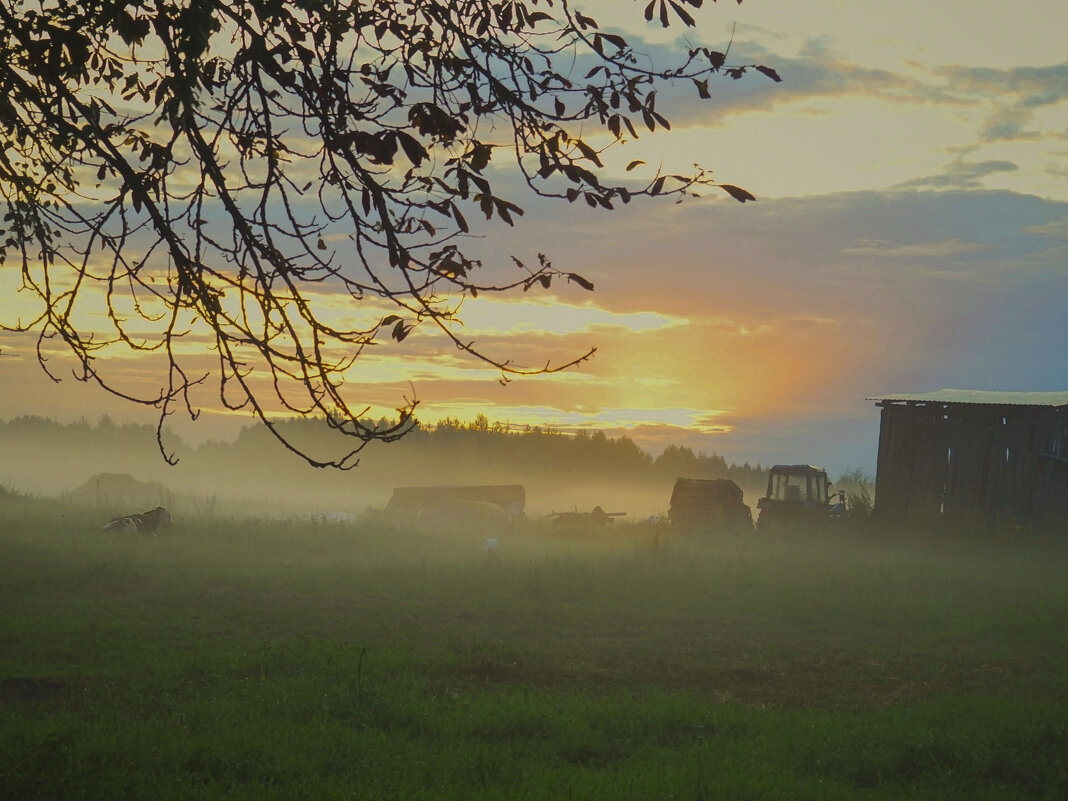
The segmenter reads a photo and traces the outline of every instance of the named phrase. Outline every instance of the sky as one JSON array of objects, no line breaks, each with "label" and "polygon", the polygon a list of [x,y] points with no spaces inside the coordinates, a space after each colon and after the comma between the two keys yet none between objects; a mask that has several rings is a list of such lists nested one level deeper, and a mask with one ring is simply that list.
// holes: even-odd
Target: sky
[{"label": "sky", "polygon": [[[643,170],[687,171],[698,162],[722,182],[746,187],[758,200],[743,205],[718,192],[684,202],[636,203],[611,212],[529,198],[505,170],[495,177],[527,211],[515,229],[493,228],[469,249],[488,265],[508,265],[512,255],[533,261],[537,252],[595,282],[593,294],[567,283],[547,292],[478,299],[463,306],[464,330],[490,352],[529,366],[572,357],[596,346],[596,357],[567,372],[500,383],[498,375],[421,330],[360,360],[350,385],[374,410],[388,413],[415,389],[421,421],[485,414],[494,420],[625,433],[653,452],[672,442],[742,462],[822,464],[835,474],[857,467],[875,472],[879,411],[869,397],[946,388],[1033,391],[1068,390],[1068,46],[1068,6],[1051,0],[1012,3],[752,0],[704,4],[696,30],[645,24],[641,4],[613,0],[574,1],[605,28],[619,28],[640,49],[665,55],[697,44],[730,49],[732,62],[770,65],[784,78],[777,84],[757,74],[711,84],[712,100],[699,102],[692,91],[664,92],[658,107],[673,123],[670,133],[645,135],[608,153],[606,167],[622,176],[627,162],[643,159]],[[0,337],[0,419],[28,413],[73,419],[142,418],[96,388],[44,377],[25,341]],[[197,424],[172,421],[192,441],[227,430],[236,422],[212,410],[209,399]],[[17,315],[19,298],[6,286],[0,296],[0,321]],[[119,369],[146,370],[129,358]]]}]

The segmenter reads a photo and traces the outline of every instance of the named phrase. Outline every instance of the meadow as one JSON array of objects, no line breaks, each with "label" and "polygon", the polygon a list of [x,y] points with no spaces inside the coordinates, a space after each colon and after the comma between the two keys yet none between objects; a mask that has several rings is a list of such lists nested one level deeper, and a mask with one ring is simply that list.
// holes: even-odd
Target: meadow
[{"label": "meadow", "polygon": [[184,518],[159,537],[99,531],[100,521],[76,508],[7,492],[0,499],[0,798],[14,799],[1004,799],[1068,797],[1068,548],[1049,541],[855,529],[741,537],[678,533],[644,524],[619,523],[602,530],[565,530],[538,522],[498,532],[499,549],[486,552],[481,534],[402,532],[379,522],[336,525],[210,516]]}]

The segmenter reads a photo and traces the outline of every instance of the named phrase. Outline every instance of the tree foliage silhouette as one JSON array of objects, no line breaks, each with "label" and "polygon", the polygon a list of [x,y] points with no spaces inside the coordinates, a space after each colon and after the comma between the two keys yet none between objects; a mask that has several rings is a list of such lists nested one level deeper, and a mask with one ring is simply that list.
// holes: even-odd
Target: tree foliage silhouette
[{"label": "tree foliage silhouette", "polygon": [[[433,326],[459,349],[509,375],[560,370],[590,357],[528,369],[475,347],[456,325],[462,300],[485,292],[548,287],[557,279],[593,289],[585,277],[558,269],[542,254],[506,279],[492,274],[464,250],[473,223],[514,225],[523,208],[495,191],[489,167],[508,158],[535,193],[610,210],[639,196],[680,196],[715,182],[700,168],[691,175],[654,174],[639,186],[605,182],[599,144],[670,126],[656,104],[658,87],[681,83],[707,99],[712,76],[738,79],[750,67],[777,81],[775,71],[762,65],[727,65],[727,54],[695,47],[671,65],[653,66],[621,37],[561,0],[182,0],[0,0],[0,126],[0,188],[5,204],[0,258],[22,270],[22,292],[35,296],[35,312],[4,327],[36,333],[38,357],[44,370],[57,347],[74,357],[77,376],[125,399],[159,408],[158,440],[167,416],[181,407],[196,418],[191,388],[215,380],[222,405],[255,413],[281,442],[317,466],[351,467],[368,441],[394,439],[410,429],[416,399],[404,398],[397,422],[385,427],[364,420],[366,408],[352,401],[345,374],[372,345],[404,340],[416,326]],[[271,410],[322,416],[351,441],[341,457],[319,459],[295,447],[271,422]],[[103,358],[117,347],[159,358],[158,391],[136,391],[107,375]],[[653,0],[643,9],[646,20],[690,25],[702,0]],[[742,203],[753,196],[737,186],[717,185]],[[210,369],[197,361],[207,352],[218,362]]]}]

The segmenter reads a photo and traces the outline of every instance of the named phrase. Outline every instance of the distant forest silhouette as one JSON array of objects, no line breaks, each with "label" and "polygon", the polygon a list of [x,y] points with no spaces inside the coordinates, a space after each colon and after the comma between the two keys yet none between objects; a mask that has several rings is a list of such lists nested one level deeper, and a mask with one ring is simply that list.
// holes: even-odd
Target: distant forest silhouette
[{"label": "distant forest silhouette", "polygon": [[[545,505],[582,504],[587,496],[578,490],[586,487],[593,503],[606,496],[605,487],[642,487],[664,496],[665,507],[675,477],[731,478],[748,492],[759,493],[766,482],[766,468],[759,464],[733,464],[720,455],[697,452],[687,446],[669,445],[655,457],[626,436],[609,436],[601,431],[562,431],[540,426],[518,427],[480,415],[470,422],[451,419],[418,427],[397,442],[367,449],[355,471],[313,469],[282,448],[263,426],[246,426],[232,442],[209,441],[192,448],[174,434],[165,434],[165,442],[180,460],[173,469],[163,462],[156,447],[154,425],[117,423],[105,415],[96,422],[61,422],[31,415],[0,422],[0,448],[5,455],[0,470],[0,483],[54,495],[68,491],[98,472],[120,472],[162,482],[178,492],[205,494],[235,492],[247,498],[285,498],[320,505],[339,505],[339,499],[377,504],[384,503],[392,486],[477,483],[522,483],[536,488],[533,493],[547,499]],[[278,423],[292,440],[308,450],[327,449],[336,443],[320,419],[291,419]]]},{"label": "distant forest silhouette", "polygon": [[[741,484],[765,480],[767,468],[758,463],[731,464],[721,455],[704,453],[685,446],[669,445],[655,458],[626,435],[611,437],[598,430],[563,431],[550,427],[518,426],[479,415],[470,422],[447,418],[435,424],[421,424],[402,439],[366,453],[362,463],[369,465],[405,460],[422,452],[435,457],[452,457],[463,463],[471,456],[488,463],[499,462],[580,473],[593,469],[603,474],[638,476],[653,474],[666,474],[713,478],[731,478]],[[85,420],[65,423],[37,416],[23,416],[0,422],[0,441],[33,437],[69,450],[96,448],[136,455],[139,464],[146,454],[157,461],[154,424],[116,423],[104,414],[95,425]],[[244,427],[233,442],[208,441],[197,447],[186,446],[176,434],[165,436],[180,458],[202,453],[221,458],[226,454],[265,457],[276,464],[284,464],[291,458],[260,426]],[[295,437],[314,446],[319,438],[329,444],[329,437],[321,434],[321,420],[292,419],[279,423]],[[389,426],[391,421],[382,420],[378,425]]]}]

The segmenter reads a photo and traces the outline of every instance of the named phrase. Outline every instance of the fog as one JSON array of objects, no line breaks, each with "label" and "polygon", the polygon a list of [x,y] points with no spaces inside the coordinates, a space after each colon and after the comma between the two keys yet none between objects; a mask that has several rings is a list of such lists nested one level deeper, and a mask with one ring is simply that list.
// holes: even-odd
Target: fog
[{"label": "fog", "polygon": [[[385,508],[395,487],[449,485],[522,485],[525,489],[525,515],[530,520],[565,511],[588,511],[598,506],[631,522],[666,513],[676,477],[733,478],[753,508],[763,491],[766,473],[760,465],[729,465],[721,458],[672,447],[655,458],[627,439],[599,435],[566,435],[534,429],[516,433],[483,420],[467,425],[453,423],[413,433],[392,444],[374,443],[364,450],[357,468],[347,471],[313,468],[287,451],[263,427],[247,428],[232,442],[205,442],[193,448],[165,431],[164,445],[179,461],[173,466],[166,464],[157,446],[153,426],[115,423],[105,417],[95,422],[61,423],[32,416],[0,422],[0,486],[42,497],[53,497],[100,509],[100,514],[122,514],[161,504],[178,514],[201,513],[269,518],[339,514],[357,516]],[[342,443],[319,421],[295,421],[285,425],[286,434],[318,455],[335,454]]]}]

